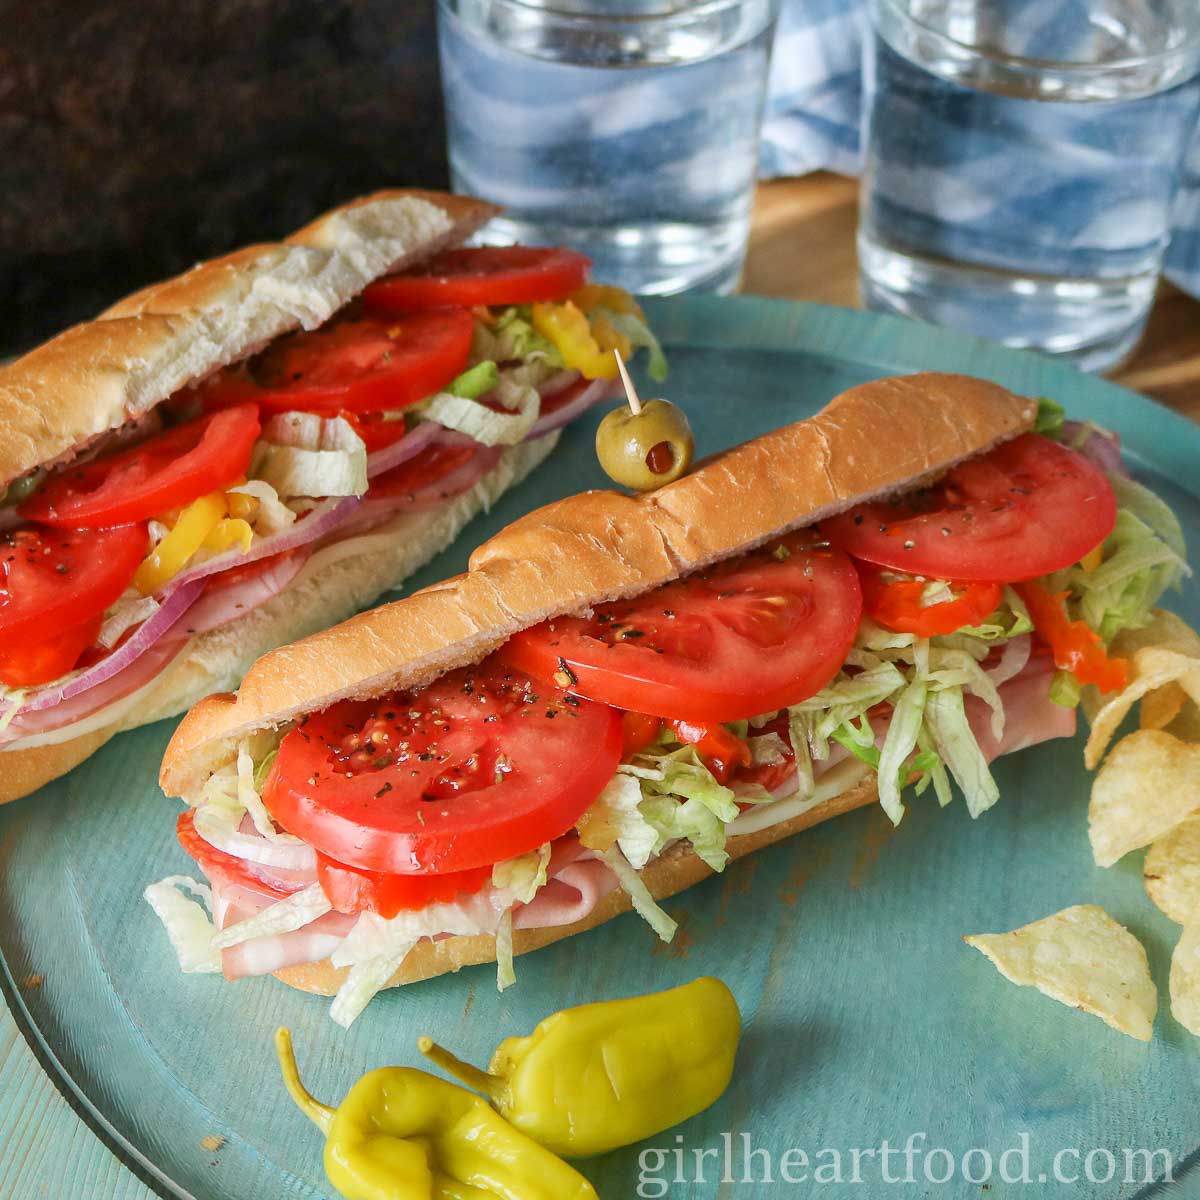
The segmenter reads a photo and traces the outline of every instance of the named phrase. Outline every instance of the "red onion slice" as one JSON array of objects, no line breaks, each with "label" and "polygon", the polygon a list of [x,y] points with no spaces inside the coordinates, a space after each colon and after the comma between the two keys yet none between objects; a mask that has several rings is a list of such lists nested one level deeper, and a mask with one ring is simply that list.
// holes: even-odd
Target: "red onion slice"
[{"label": "red onion slice", "polygon": [[406,461],[419,453],[436,439],[442,427],[431,421],[424,421],[419,423],[402,438],[370,455],[367,462],[367,478],[372,478]]},{"label": "red onion slice", "polygon": [[27,738],[38,737],[86,720],[150,686],[182,650],[184,642],[173,638],[164,638],[129,666],[104,683],[79,694],[70,700],[36,711],[21,709],[0,735],[0,746],[8,746]]},{"label": "red onion slice", "polygon": [[581,380],[573,387],[579,387],[578,392],[553,411],[540,416],[531,429],[526,440],[537,438],[563,426],[572,421],[615,391],[613,381],[603,379],[592,381]]},{"label": "red onion slice", "polygon": [[391,498],[398,511],[414,511],[427,509],[465,492],[495,466],[501,456],[503,447],[481,447],[465,463],[422,488],[406,496]]},{"label": "red onion slice", "polygon": [[327,498],[285,530],[267,537],[256,539],[248,553],[236,548],[213,557],[175,576],[166,586],[166,596],[186,584],[203,579],[232,567],[240,566],[307,545],[325,536],[351,516],[362,501],[355,496]]},{"label": "red onion slice", "polygon": [[[95,665],[55,683],[28,693],[19,707],[22,714],[38,712],[61,704],[65,701],[101,685],[129,666],[154,646],[182,617],[202,591],[202,582],[195,580],[181,585],[164,598],[157,611],[139,626],[128,639]],[[11,706],[4,705],[0,710],[0,719]]]},{"label": "red onion slice", "polygon": [[1128,471],[1122,459],[1119,435],[1087,423],[1065,420],[1062,427],[1062,436],[1065,444],[1075,446],[1078,452],[1108,473],[1127,477]]},{"label": "red onion slice", "polygon": [[189,610],[183,628],[188,635],[200,634],[220,627],[256,609],[284,590],[300,571],[309,557],[308,548],[302,548],[265,567],[260,573],[234,584],[221,586],[208,585],[204,593]]}]

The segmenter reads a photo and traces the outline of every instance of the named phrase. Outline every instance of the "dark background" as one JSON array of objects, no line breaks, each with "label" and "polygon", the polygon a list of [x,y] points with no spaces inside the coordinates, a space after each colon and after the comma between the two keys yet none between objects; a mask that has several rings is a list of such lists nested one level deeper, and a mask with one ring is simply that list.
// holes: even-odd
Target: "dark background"
[{"label": "dark background", "polygon": [[432,0],[0,0],[0,352],[19,350],[87,316],[136,287],[241,244],[286,233],[325,207],[375,187],[410,184],[445,186],[446,169]]}]

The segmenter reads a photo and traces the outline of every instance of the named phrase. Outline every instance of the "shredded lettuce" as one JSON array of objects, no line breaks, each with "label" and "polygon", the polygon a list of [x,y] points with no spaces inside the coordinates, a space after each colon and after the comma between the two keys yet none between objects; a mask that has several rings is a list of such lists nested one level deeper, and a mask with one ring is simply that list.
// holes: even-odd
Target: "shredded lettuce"
[{"label": "shredded lettuce", "polygon": [[629,896],[634,908],[664,942],[671,942],[677,929],[677,924],[655,901],[638,872],[633,868],[615,846],[602,854],[603,860],[616,877],[620,886]]},{"label": "shredded lettuce", "polygon": [[[903,816],[902,792],[913,772],[919,772],[918,794],[932,785],[942,804],[950,800],[949,777],[953,776],[965,794],[973,816],[989,808],[999,794],[965,716],[964,693],[976,695],[992,708],[992,733],[998,738],[1003,734],[1004,710],[995,684],[981,665],[994,641],[1022,635],[1028,616],[1015,596],[976,632],[965,630],[931,639],[889,631],[865,618],[847,661],[848,667],[818,694],[788,710],[792,745],[797,751],[798,795],[812,794],[813,761],[829,758],[831,740],[877,770],[881,805],[895,823]],[[870,710],[885,702],[893,710],[881,745],[870,719]]]},{"label": "shredded lettuce", "polygon": [[230,493],[249,495],[258,501],[258,510],[250,523],[256,535],[266,537],[282,531],[294,523],[297,515],[295,511],[283,503],[274,487],[261,479],[251,479],[245,483],[226,489]]},{"label": "shredded lettuce", "polygon": [[548,843],[535,852],[494,865],[492,887],[475,894],[402,912],[390,919],[364,911],[330,958],[335,967],[351,967],[330,1012],[338,1023],[348,1027],[422,939],[448,935],[494,934],[496,941],[498,987],[502,990],[515,980],[512,964],[512,912],[514,905],[528,903],[546,883],[551,847]]},{"label": "shredded lettuce", "polygon": [[1191,573],[1183,553],[1183,537],[1173,514],[1157,496],[1130,480],[1117,481],[1122,489],[1119,498],[1135,495],[1128,487],[1138,489],[1137,507],[1147,520],[1122,502],[1113,531],[1103,544],[1101,564],[1090,571],[1079,564],[1045,577],[1044,584],[1053,592],[1068,592],[1070,616],[1086,622],[1106,643],[1123,630],[1141,628],[1150,622],[1156,602],[1167,589],[1178,586],[1184,576]]},{"label": "shredded lettuce", "polygon": [[120,597],[105,613],[100,631],[97,637],[98,644],[107,649],[111,649],[129,629],[141,624],[157,611],[159,604],[153,597],[143,596],[134,589],[130,589]]},{"label": "shredded lettuce", "polygon": [[[693,746],[676,746],[666,743],[637,755],[633,764],[620,766],[619,771],[635,770],[642,795],[637,812],[657,834],[650,852],[656,854],[670,842],[686,838],[700,857],[714,870],[721,871],[729,859],[725,849],[725,825],[735,819],[739,811],[734,791],[716,781]],[[643,839],[636,847],[634,862],[640,867],[645,864]]]},{"label": "shredded lettuce", "polygon": [[750,751],[752,766],[773,766],[783,764],[787,758],[787,747],[779,734],[772,732],[762,735],[745,737]]},{"label": "shredded lettuce", "polygon": [[540,414],[540,397],[536,388],[505,370],[492,392],[504,407],[504,411],[499,411],[466,396],[442,392],[431,398],[423,409],[423,415],[447,428],[460,432],[486,446],[515,445],[525,439]]},{"label": "shredded lettuce", "polygon": [[15,688],[13,689],[4,689],[0,692],[8,706],[0,717],[0,733],[4,732],[19,713],[24,705],[28,692],[27,688]]},{"label": "shredded lettuce", "polygon": [[497,386],[499,379],[499,369],[493,360],[482,360],[459,375],[448,384],[444,390],[451,395],[468,399],[477,399]]},{"label": "shredded lettuce", "polygon": [[1171,508],[1153,491],[1130,476],[1109,475],[1119,507],[1128,511],[1140,520],[1182,560],[1186,560],[1186,545],[1180,522]]},{"label": "shredded lettuce", "polygon": [[[209,913],[212,903],[211,889],[187,876],[170,876],[146,887],[142,893],[164,926],[182,971],[186,973],[215,973],[221,971],[221,956],[213,944],[214,929]],[[191,899],[181,894],[179,888],[185,888],[199,899]]]},{"label": "shredded lettuce", "polygon": [[577,823],[581,842],[586,848],[605,852],[614,844],[618,844],[624,857],[638,870],[666,844],[662,833],[641,811],[643,793],[639,779],[627,769],[616,772]]},{"label": "shredded lettuce", "polygon": [[227,927],[213,937],[212,944],[216,950],[228,948],[258,937],[274,936],[302,928],[332,910],[332,905],[318,882],[268,906],[253,916]]},{"label": "shredded lettuce", "polygon": [[1039,397],[1038,402],[1038,408],[1034,428],[1036,433],[1055,438],[1061,433],[1064,421],[1065,411],[1061,405],[1045,397]]},{"label": "shredded lettuce", "polygon": [[[272,841],[287,840],[295,843],[300,840],[291,835],[277,831],[273,821],[261,798],[255,750],[259,748],[254,737],[244,739],[239,745],[236,766],[236,803],[249,814],[258,833]],[[209,782],[218,778],[215,774]],[[265,752],[261,752],[257,757],[262,757]]]},{"label": "shredded lettuce", "polygon": [[[1024,602],[1012,588],[1005,585],[1001,604],[984,622],[976,626],[963,626],[952,635],[947,635],[947,640],[968,638],[986,642],[991,642],[1011,639],[1032,632],[1034,627]],[[986,656],[977,654],[976,658]]]},{"label": "shredded lettuce", "polygon": [[658,383],[666,379],[668,372],[668,365],[660,343],[641,315],[636,312],[619,312],[604,306],[600,306],[593,310],[595,315],[603,316],[617,332],[625,336],[634,350],[640,347],[646,348],[648,352],[647,374]]},{"label": "shredded lettuce", "polygon": [[993,805],[999,798],[999,790],[967,720],[961,688],[948,688],[930,693],[926,701],[924,720],[930,731],[934,748],[963,791],[970,815],[975,818]]},{"label": "shredded lettuce", "polygon": [[472,359],[479,361],[490,360],[499,363],[517,360],[542,363],[549,372],[561,370],[564,364],[560,353],[553,343],[537,332],[530,319],[530,306],[523,305],[508,308],[496,315],[495,323],[489,326],[480,322],[476,322],[471,353]]},{"label": "shredded lettuce", "polygon": [[495,948],[497,967],[497,990],[502,992],[516,982],[513,940],[512,911],[510,907],[502,912],[495,934]]},{"label": "shredded lettuce", "polygon": [[895,702],[887,736],[877,764],[879,800],[884,810],[894,823],[898,824],[904,811],[899,795],[907,774],[905,765],[916,747],[919,734],[923,723],[929,688],[927,680],[917,678],[905,688]]},{"label": "shredded lettuce", "polygon": [[511,910],[512,904],[526,904],[532,901],[539,889],[545,886],[547,881],[547,869],[551,856],[552,848],[550,843],[545,843],[539,850],[494,864],[492,875],[492,884],[498,891],[512,895],[507,911]]},{"label": "shredded lettuce", "polygon": [[309,413],[285,413],[270,419],[253,451],[249,474],[269,485],[283,499],[297,497],[361,496],[367,489],[367,451],[361,438],[343,417],[323,418]]},{"label": "shredded lettuce", "polygon": [[1052,703],[1069,708],[1075,708],[1079,705],[1082,695],[1082,686],[1076,676],[1070,671],[1060,670],[1055,672],[1048,693],[1048,698]]},{"label": "shredded lettuce", "polygon": [[353,965],[335,996],[330,1009],[330,1017],[344,1028],[348,1028],[367,1006],[377,993],[382,990],[401,965],[414,945],[415,941],[402,950],[397,950],[390,954],[366,959]]}]

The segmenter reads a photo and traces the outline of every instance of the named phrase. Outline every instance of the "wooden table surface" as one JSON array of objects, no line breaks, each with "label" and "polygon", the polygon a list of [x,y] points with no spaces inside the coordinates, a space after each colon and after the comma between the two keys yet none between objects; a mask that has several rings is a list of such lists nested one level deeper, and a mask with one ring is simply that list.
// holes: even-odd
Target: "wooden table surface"
[{"label": "wooden table surface", "polygon": [[[0,1200],[151,1200],[154,1194],[125,1169],[81,1122],[41,1070],[6,1010],[0,1013]],[[744,283],[747,292],[849,306],[857,306],[855,243],[857,184],[826,173],[802,179],[777,181],[760,186]],[[1164,284],[1142,345],[1114,379],[1200,421],[1200,303]]]},{"label": "wooden table surface", "polygon": [[[823,172],[802,178],[773,181],[759,186],[743,289],[748,292],[857,308],[858,304],[855,244],[858,184],[853,180]],[[1142,342],[1128,362],[1111,374],[1114,380],[1200,421],[1200,302],[1163,283]]]}]

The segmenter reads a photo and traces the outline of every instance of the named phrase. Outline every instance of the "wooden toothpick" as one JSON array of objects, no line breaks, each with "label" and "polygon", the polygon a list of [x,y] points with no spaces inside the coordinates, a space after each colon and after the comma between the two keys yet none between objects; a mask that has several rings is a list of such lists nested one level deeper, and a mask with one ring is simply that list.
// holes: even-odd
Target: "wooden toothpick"
[{"label": "wooden toothpick", "polygon": [[642,404],[632,381],[628,373],[619,350],[614,348],[613,352],[616,359],[619,371],[625,390],[628,404],[634,414],[639,415],[642,409]]}]

